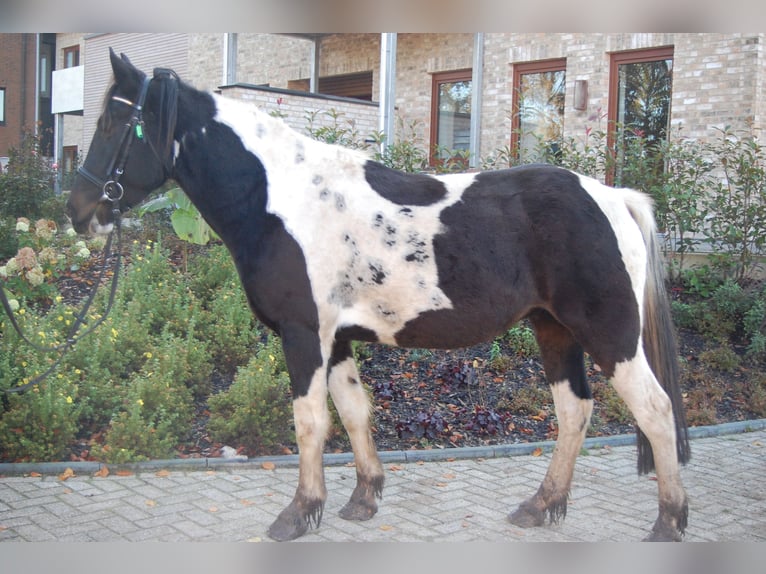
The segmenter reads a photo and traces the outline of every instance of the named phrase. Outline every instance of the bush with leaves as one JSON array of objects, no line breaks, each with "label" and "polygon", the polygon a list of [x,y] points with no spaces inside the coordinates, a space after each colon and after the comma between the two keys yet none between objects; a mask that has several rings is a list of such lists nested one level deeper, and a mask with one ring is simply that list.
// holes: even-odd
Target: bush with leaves
[{"label": "bush with leaves", "polygon": [[739,282],[752,278],[763,265],[762,259],[766,256],[766,149],[753,132],[738,133],[727,127],[720,131],[719,138],[710,145],[710,151],[717,159],[724,176],[718,179],[706,199],[707,210],[711,214],[704,231],[715,251],[711,256],[714,266],[725,276],[730,276]]},{"label": "bush with leaves", "polygon": [[208,428],[213,439],[229,445],[245,447],[250,454],[260,454],[275,446],[294,442],[292,415],[290,383],[280,342],[274,335],[270,335],[261,349],[244,367],[240,367],[230,388],[211,397],[208,402],[210,413]]}]

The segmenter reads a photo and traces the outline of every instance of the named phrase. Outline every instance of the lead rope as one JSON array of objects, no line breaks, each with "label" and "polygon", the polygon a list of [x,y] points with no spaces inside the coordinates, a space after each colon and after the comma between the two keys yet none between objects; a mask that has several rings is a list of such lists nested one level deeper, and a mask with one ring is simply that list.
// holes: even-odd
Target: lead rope
[{"label": "lead rope", "polygon": [[[82,309],[75,318],[74,323],[70,328],[64,343],[52,346],[42,346],[29,339],[23,332],[15,317],[2,287],[0,287],[0,300],[14,328],[22,340],[38,351],[46,353],[59,352],[59,356],[46,371],[24,384],[5,389],[4,393],[20,393],[38,384],[52,373],[60,364],[69,349],[78,341],[92,332],[105,321],[115,301],[119,274],[121,265],[122,240],[121,233],[121,220],[119,206],[115,201],[113,207],[114,223],[115,227],[110,235],[104,248],[102,265],[97,279]],[[113,267],[113,276],[108,301],[103,315],[81,333],[77,333],[81,326],[86,324],[85,320],[95,297],[98,288],[101,284],[108,267],[107,263],[112,254],[112,238],[117,235],[117,250]],[[7,397],[3,394],[3,402],[7,402]]]}]

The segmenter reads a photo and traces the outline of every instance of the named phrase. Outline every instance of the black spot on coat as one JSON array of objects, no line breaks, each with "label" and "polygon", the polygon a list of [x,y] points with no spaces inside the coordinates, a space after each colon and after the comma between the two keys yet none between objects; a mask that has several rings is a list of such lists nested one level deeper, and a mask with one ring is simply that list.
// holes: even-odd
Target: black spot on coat
[{"label": "black spot on coat", "polygon": [[441,201],[448,192],[442,182],[432,177],[420,174],[404,173],[387,167],[377,162],[367,161],[365,165],[365,178],[372,189],[389,201],[401,205],[427,206]]}]

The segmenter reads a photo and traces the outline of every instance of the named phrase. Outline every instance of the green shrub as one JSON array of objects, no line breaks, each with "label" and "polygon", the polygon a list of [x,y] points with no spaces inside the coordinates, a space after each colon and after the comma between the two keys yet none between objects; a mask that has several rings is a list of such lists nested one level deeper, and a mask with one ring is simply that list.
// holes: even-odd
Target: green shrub
[{"label": "green shrub", "polygon": [[729,346],[720,346],[702,352],[700,355],[700,361],[712,368],[720,371],[729,372],[740,366],[740,358]]},{"label": "green shrub", "polygon": [[77,423],[80,408],[76,384],[68,379],[66,374],[59,373],[22,396],[14,394],[9,396],[9,407],[0,418],[0,459],[5,460],[46,461],[63,459],[70,444],[74,441],[78,427]]},{"label": "green shrub", "polygon": [[54,172],[50,166],[40,146],[40,137],[31,133],[26,133],[22,138],[20,146],[9,148],[9,163],[5,172],[0,173],[0,216],[17,218],[23,216],[32,219],[44,217],[63,220],[63,205],[60,199],[55,196],[53,185]]},{"label": "green shrub", "polygon": [[208,404],[211,415],[207,425],[213,440],[234,446],[243,446],[252,454],[264,453],[279,445],[294,442],[290,388],[290,383],[279,341],[271,334],[266,344],[247,365],[239,369],[230,388],[210,398]]},{"label": "green shrub", "polygon": [[532,382],[526,386],[513,392],[509,400],[503,405],[512,413],[536,415],[540,412],[553,404],[552,395],[550,389],[547,385],[542,386]]},{"label": "green shrub", "polygon": [[522,357],[533,357],[539,355],[539,349],[534,332],[525,322],[514,326],[509,329],[505,336],[511,348],[515,350],[518,355]]},{"label": "green shrub", "polygon": [[174,447],[189,435],[193,414],[193,401],[190,389],[176,381],[173,373],[164,373],[147,370],[132,378],[126,394],[126,405],[113,419],[106,433],[103,445],[95,445],[92,451],[93,456],[110,463],[120,463],[172,457]]}]

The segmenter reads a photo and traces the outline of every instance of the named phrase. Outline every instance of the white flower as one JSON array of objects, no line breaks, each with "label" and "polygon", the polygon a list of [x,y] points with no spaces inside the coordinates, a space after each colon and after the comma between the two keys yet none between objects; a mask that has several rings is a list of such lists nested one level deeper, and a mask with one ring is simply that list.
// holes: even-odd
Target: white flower
[{"label": "white flower", "polygon": [[20,307],[18,300],[14,299],[9,299],[8,302],[10,308],[13,312],[17,311]]},{"label": "white flower", "polygon": [[19,267],[18,263],[14,257],[10,259],[7,263],[5,267],[7,275],[8,274],[14,274],[19,271]]},{"label": "white flower", "polygon": [[0,266],[0,277],[5,278],[9,277],[8,276],[8,273],[7,266],[3,265],[4,266]]},{"label": "white flower", "polygon": [[85,259],[90,257],[91,253],[89,249],[88,248],[83,246],[83,247],[78,250],[75,255],[77,257]]},{"label": "white flower", "polygon": [[70,227],[66,229],[65,234],[69,237],[74,237],[78,234],[77,233],[74,228]]},{"label": "white flower", "polygon": [[24,232],[28,232],[29,230],[30,225],[29,221],[24,219],[25,218],[20,218],[17,221],[16,227],[16,231]]},{"label": "white flower", "polygon": [[27,272],[26,277],[30,284],[34,287],[41,285],[44,281],[45,277],[41,267],[37,266]]}]

